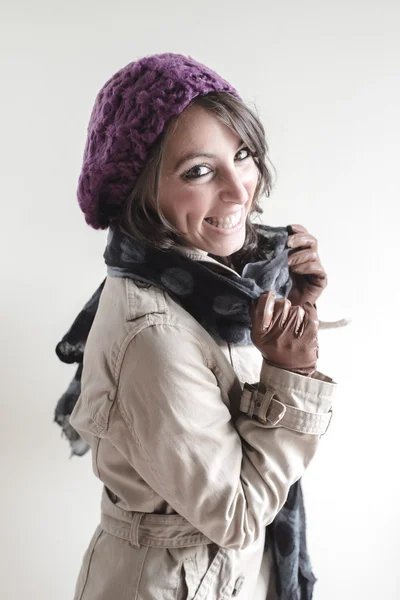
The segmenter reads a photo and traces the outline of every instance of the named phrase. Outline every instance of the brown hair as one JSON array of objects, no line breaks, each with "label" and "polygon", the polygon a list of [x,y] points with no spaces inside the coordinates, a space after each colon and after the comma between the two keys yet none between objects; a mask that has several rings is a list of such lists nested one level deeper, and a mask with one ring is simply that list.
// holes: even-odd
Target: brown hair
[{"label": "brown hair", "polygon": [[[176,244],[186,245],[187,243],[163,215],[158,202],[158,190],[160,169],[167,140],[177,126],[179,114],[169,120],[163,132],[151,149],[146,165],[126,201],[120,214],[112,219],[113,224],[118,226],[123,232],[144,244],[161,249],[170,249]],[[250,220],[251,215],[263,212],[259,203],[261,196],[265,195],[269,198],[272,187],[272,177],[271,170],[275,170],[269,159],[264,127],[256,114],[241,101],[227,92],[213,92],[206,95],[196,97],[188,106],[198,105],[212,113],[224,124],[239,135],[250,150],[259,172],[259,176],[253,199],[253,203],[246,222],[246,239],[243,247],[239,252],[246,255],[256,248],[257,238],[255,227]]]}]

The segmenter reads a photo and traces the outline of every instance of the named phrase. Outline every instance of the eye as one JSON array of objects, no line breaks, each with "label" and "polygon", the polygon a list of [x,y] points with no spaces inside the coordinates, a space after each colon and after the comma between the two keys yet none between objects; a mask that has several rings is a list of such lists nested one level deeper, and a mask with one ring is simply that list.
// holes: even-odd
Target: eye
[{"label": "eye", "polygon": [[[200,164],[194,166],[184,173],[183,172],[182,178],[185,180],[194,180],[202,178],[209,174],[212,170],[210,167],[204,164]],[[251,150],[247,146],[243,146],[237,153],[234,160],[238,160],[241,162],[248,158],[253,157]],[[206,170],[206,172],[202,172],[202,170]]]},{"label": "eye", "polygon": [[[203,177],[209,173],[211,169],[208,166],[204,165],[196,165],[190,169],[183,174],[183,178],[189,180],[198,179],[202,177]],[[205,173],[201,173],[202,169],[206,169],[209,171]]]},{"label": "eye", "polygon": [[[236,156],[241,155],[243,156],[237,160],[239,160],[241,161],[252,156],[253,156],[252,153],[248,147],[242,147],[238,152]],[[242,155],[242,153],[245,153],[245,156]]]}]

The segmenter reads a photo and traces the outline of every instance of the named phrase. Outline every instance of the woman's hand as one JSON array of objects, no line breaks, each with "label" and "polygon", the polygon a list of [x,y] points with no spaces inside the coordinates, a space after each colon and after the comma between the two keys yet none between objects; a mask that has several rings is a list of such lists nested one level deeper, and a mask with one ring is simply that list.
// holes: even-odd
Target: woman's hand
[{"label": "woman's hand", "polygon": [[308,233],[307,229],[301,225],[289,225],[294,233],[288,236],[287,246],[293,249],[289,254],[288,260],[290,273],[293,285],[288,297],[292,304],[302,306],[305,302],[309,302],[314,305],[327,285],[327,275],[320,261],[318,254],[318,243],[315,237]]},{"label": "woman's hand", "polygon": [[259,349],[267,363],[273,366],[306,375],[311,375],[316,369],[318,354],[318,328],[319,324],[316,310],[308,301],[302,306],[292,306],[288,299],[275,299],[274,291],[268,291],[261,295],[253,305],[251,311],[252,325],[251,338],[255,346]]}]

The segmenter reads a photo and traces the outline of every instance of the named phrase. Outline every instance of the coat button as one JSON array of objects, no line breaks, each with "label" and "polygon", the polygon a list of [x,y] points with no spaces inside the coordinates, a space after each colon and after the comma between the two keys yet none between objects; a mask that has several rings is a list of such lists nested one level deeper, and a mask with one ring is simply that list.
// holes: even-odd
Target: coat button
[{"label": "coat button", "polygon": [[235,584],[232,594],[234,597],[238,596],[244,581],[245,577],[243,576],[239,576],[236,581]]},{"label": "coat button", "polygon": [[147,289],[149,288],[151,284],[144,282],[140,280],[135,280],[135,283],[137,287]]}]

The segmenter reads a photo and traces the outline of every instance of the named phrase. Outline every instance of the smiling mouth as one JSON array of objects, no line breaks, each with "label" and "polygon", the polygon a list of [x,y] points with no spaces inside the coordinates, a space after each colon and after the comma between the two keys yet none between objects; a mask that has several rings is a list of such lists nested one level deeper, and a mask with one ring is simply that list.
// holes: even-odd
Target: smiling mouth
[{"label": "smiling mouth", "polygon": [[237,210],[234,214],[227,217],[210,217],[203,219],[208,223],[215,227],[223,229],[230,229],[236,227],[240,223],[242,215],[242,210]]}]

